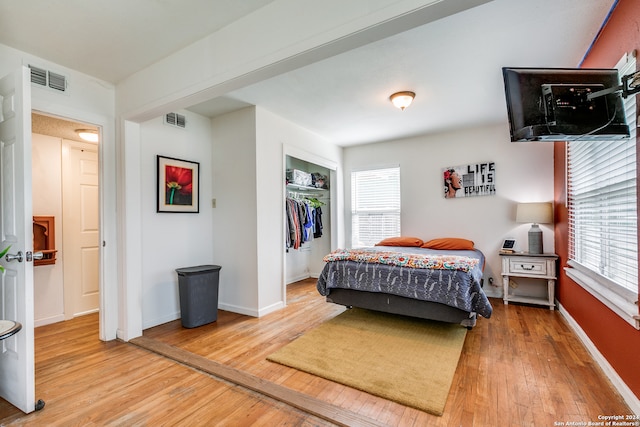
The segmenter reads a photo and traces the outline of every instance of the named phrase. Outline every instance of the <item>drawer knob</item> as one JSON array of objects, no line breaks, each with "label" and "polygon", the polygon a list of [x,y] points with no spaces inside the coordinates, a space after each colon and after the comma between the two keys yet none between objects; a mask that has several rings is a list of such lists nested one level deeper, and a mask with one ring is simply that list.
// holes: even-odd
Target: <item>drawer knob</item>
[{"label": "drawer knob", "polygon": [[533,265],[529,266],[526,266],[521,264],[521,268],[524,270],[533,270],[534,268],[534,266]]}]

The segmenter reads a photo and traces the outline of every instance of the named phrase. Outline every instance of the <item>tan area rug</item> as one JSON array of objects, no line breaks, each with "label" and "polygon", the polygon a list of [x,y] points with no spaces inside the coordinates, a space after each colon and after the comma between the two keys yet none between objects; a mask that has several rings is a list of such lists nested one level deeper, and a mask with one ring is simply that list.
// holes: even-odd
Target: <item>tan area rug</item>
[{"label": "tan area rug", "polygon": [[437,415],[442,415],[467,332],[466,328],[459,325],[416,319],[360,309],[351,309],[311,330],[271,355],[266,359],[409,406]]}]

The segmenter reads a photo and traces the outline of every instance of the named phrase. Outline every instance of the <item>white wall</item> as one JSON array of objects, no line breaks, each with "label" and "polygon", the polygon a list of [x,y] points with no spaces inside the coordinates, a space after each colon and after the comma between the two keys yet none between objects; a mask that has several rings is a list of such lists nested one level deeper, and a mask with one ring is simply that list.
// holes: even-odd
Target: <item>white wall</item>
[{"label": "white wall", "polygon": [[[528,225],[515,223],[515,206],[517,202],[553,201],[553,144],[535,143],[510,143],[507,125],[498,125],[401,140],[351,147],[344,149],[344,163],[345,179],[348,183],[350,173],[354,170],[393,165],[401,165],[402,235],[421,237],[425,240],[441,237],[460,237],[470,239],[486,255],[485,280],[485,289],[488,295],[501,296],[501,263],[498,253],[504,237],[516,237],[520,250],[526,250]],[[444,199],[442,171],[445,167],[487,162],[495,162],[496,172],[496,195],[453,199]],[[547,225],[540,225],[544,233],[544,247],[549,251],[553,250],[553,229]],[[350,211],[350,186],[345,184],[345,213]],[[346,227],[350,236],[350,220],[347,214]],[[488,285],[488,277],[494,278],[494,288]]]},{"label": "white wall", "polygon": [[[213,195],[217,204],[213,216],[213,234],[214,256],[221,266],[220,308],[253,316],[261,316],[283,307],[285,301],[284,282],[284,203],[285,153],[287,149],[295,150],[312,160],[341,164],[341,149],[318,136],[261,108],[252,107],[214,118],[212,122],[214,136],[213,153]],[[341,187],[342,177],[339,173],[334,185]],[[336,230],[332,241],[338,241],[339,235]]]},{"label": "white wall", "polygon": [[[142,316],[143,328],[147,328],[179,318],[178,278],[175,269],[185,267],[217,263],[213,256],[212,233],[212,211],[211,207],[212,187],[212,139],[210,119],[185,111],[178,111],[186,116],[187,128],[183,129],[165,125],[161,117],[142,123],[140,127],[141,142],[140,169],[142,193],[141,203],[142,219],[141,223],[142,249]],[[157,155],[198,162],[200,166],[200,186],[199,213],[156,213]]]},{"label": "white wall", "polygon": [[215,263],[222,266],[220,273],[220,308],[244,314],[258,316],[258,307],[257,228],[256,165],[256,137],[255,108],[250,107],[212,119],[213,139],[213,157],[212,197],[216,199],[216,207],[213,211],[212,220],[213,233],[211,237]]},{"label": "white wall", "polygon": [[[257,108],[257,162],[256,169],[257,175],[258,237],[259,298],[261,314],[265,314],[278,307],[286,298],[284,285],[284,256],[285,240],[284,233],[285,215],[284,204],[285,155],[299,149],[297,158],[322,165],[334,164],[339,168],[342,162],[342,149],[319,136],[262,108]],[[341,237],[337,234],[343,221],[337,219],[336,231],[332,231],[331,241],[334,245],[338,244]],[[342,188],[342,176],[340,173],[331,187]],[[332,193],[332,200],[338,198]]]},{"label": "white wall", "polygon": [[33,108],[47,111],[53,109],[72,112],[84,112],[83,117],[92,115],[108,117],[113,119],[115,106],[115,87],[109,83],[29,54],[0,44],[0,76],[6,75],[22,66],[32,65],[52,71],[67,77],[68,87],[65,93],[36,85],[32,85]]},{"label": "white wall", "polygon": [[33,186],[33,216],[55,216],[55,247],[58,251],[56,255],[57,260],[55,264],[42,265],[34,267],[34,326],[39,326],[64,320],[64,293],[63,270],[64,255],[62,251],[62,198],[61,139],[44,135],[32,134],[32,160],[33,170],[32,174]]}]

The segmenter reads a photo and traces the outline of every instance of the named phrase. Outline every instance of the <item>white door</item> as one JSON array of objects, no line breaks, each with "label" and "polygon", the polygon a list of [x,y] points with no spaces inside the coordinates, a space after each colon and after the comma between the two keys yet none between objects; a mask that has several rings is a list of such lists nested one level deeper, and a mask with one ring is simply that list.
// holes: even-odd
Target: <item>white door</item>
[{"label": "white door", "polygon": [[63,191],[63,240],[65,307],[65,318],[69,319],[73,317],[98,311],[99,307],[99,259],[100,254],[99,241],[99,168],[97,144],[93,144],[67,140],[63,140],[62,149]]},{"label": "white door", "polygon": [[1,185],[0,232],[1,248],[11,245],[10,254],[22,253],[22,260],[8,261],[3,257],[0,262],[6,271],[1,275],[0,297],[0,318],[17,321],[22,324],[22,329],[16,334],[0,342],[0,396],[27,414],[35,409],[34,351],[33,267],[32,256],[33,251],[31,157],[31,109],[30,74],[26,66],[21,69],[12,74],[0,79],[0,175]]}]

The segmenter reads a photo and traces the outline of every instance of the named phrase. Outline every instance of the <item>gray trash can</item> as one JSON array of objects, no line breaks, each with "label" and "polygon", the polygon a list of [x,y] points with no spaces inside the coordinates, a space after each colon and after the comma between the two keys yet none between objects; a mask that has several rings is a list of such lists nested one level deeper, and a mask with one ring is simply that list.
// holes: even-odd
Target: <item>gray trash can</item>
[{"label": "gray trash can", "polygon": [[192,328],[217,321],[219,277],[219,272],[222,266],[214,265],[202,265],[176,269],[179,281],[179,294],[182,326],[188,328]]}]

